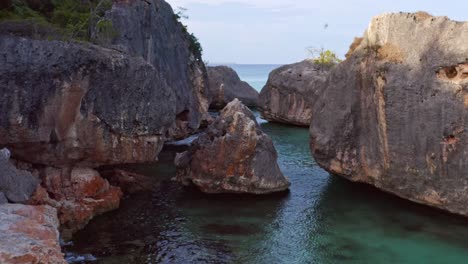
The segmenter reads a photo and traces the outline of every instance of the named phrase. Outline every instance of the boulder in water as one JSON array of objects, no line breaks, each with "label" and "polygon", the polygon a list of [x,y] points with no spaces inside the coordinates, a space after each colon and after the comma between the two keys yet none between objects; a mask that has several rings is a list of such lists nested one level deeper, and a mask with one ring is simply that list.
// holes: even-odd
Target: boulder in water
[{"label": "boulder in water", "polygon": [[332,66],[319,65],[310,60],[305,60],[298,63],[283,66],[271,72],[266,85],[262,90],[259,97],[259,110],[263,118],[270,121],[308,127],[312,117],[312,109],[315,102],[325,88],[325,82],[330,70]]},{"label": "boulder in water", "polygon": [[242,193],[263,194],[287,190],[290,184],[288,180],[282,173],[277,163],[277,154],[272,141],[261,129],[251,111],[236,98],[222,110],[220,115],[210,127],[192,145],[188,151],[177,155],[175,162],[177,167],[177,173],[176,180],[186,185],[193,184],[205,193]]},{"label": "boulder in water", "polygon": [[443,209],[455,213],[468,216],[468,126],[468,22],[457,22],[444,17],[435,17],[421,12],[412,14],[408,13],[386,14],[374,17],[362,39],[356,39],[346,60],[332,70],[325,89],[314,105],[310,130],[312,154],[319,165],[330,172],[354,181],[367,183],[406,199]]},{"label": "boulder in water", "polygon": [[236,72],[232,68],[225,66],[207,67],[211,101],[210,108],[217,109],[223,109],[228,103],[237,98],[245,105],[251,107],[256,107],[258,103],[258,99],[259,93],[247,83],[241,80]]}]

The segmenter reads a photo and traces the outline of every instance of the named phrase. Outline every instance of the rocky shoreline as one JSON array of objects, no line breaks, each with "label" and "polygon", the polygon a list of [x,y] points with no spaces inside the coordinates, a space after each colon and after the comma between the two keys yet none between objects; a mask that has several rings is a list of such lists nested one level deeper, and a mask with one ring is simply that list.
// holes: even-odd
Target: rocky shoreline
[{"label": "rocky shoreline", "polygon": [[[199,50],[194,49],[193,37],[177,19],[170,5],[162,0],[143,1],[114,1],[103,17],[120,33],[109,38],[98,31],[91,33],[99,45],[85,42],[50,40],[31,35],[25,24],[23,30],[12,31],[0,22],[0,148],[0,237],[9,244],[0,243],[0,263],[65,263],[58,238],[69,239],[95,216],[118,208],[122,196],[150,188],[144,176],[113,168],[114,165],[156,162],[165,142],[187,138],[195,133],[200,133],[186,152],[176,155],[177,181],[184,185],[194,185],[205,193],[263,194],[288,190],[290,183],[278,167],[276,150],[270,138],[262,130],[247,106],[258,107],[263,117],[270,121],[310,127],[310,148],[315,161],[327,171],[354,181],[367,183],[403,198],[468,217],[468,161],[465,156],[468,149],[468,24],[422,13],[387,14],[375,17],[363,37],[355,40],[345,61],[333,67],[325,67],[309,61],[284,66],[272,72],[260,95],[228,67],[205,67]],[[209,115],[208,108],[222,110],[216,119]],[[156,23],[145,24],[148,19]]]}]

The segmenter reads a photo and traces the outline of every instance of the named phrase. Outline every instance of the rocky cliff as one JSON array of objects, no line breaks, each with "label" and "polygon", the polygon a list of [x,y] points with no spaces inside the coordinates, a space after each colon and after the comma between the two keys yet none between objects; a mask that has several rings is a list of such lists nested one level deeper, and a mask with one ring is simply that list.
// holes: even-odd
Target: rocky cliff
[{"label": "rocky cliff", "polygon": [[108,32],[95,31],[94,38],[103,45],[125,51],[132,55],[141,57],[147,62],[153,66],[160,76],[164,76],[166,82],[173,92],[176,100],[176,111],[177,121],[170,135],[178,138],[184,137],[198,129],[202,120],[206,115],[209,106],[207,74],[201,54],[193,36],[187,33],[187,29],[179,22],[170,5],[162,0],[151,0],[147,1],[139,0],[117,0],[101,21],[110,21],[116,33],[110,36]]},{"label": "rocky cliff", "polygon": [[209,82],[210,108],[215,109],[223,109],[228,103],[237,98],[245,105],[251,107],[256,107],[258,104],[258,97],[259,95],[257,91],[247,83],[241,80],[236,72],[232,68],[225,66],[217,66],[215,67],[208,67],[207,69]]},{"label": "rocky cliff", "polygon": [[369,183],[381,189],[407,199],[468,216],[468,158],[468,51],[468,23],[453,21],[445,17],[434,17],[426,13],[386,14],[373,18],[362,39],[356,39],[346,61],[332,70],[325,89],[314,105],[310,130],[312,152],[317,162],[328,171],[355,181]]},{"label": "rocky cliff", "polygon": [[[139,1],[120,1],[113,1],[111,7],[99,16],[91,40],[99,45],[84,42],[66,41],[51,41],[46,38],[49,30],[42,30],[40,34],[31,35],[31,23],[0,23],[0,147],[8,147],[18,168],[29,171],[42,182],[28,203],[37,205],[48,204],[58,209],[62,232],[68,234],[82,227],[95,215],[117,208],[122,194],[119,188],[110,185],[94,168],[103,165],[155,162],[166,139],[184,137],[198,129],[203,118],[207,115],[208,101],[206,94],[207,77],[200,51],[194,44],[194,39],[177,19],[169,5],[161,0]],[[14,201],[6,191],[0,198]],[[103,32],[103,25],[107,25],[107,30]],[[2,185],[11,186],[15,182]]]},{"label": "rocky cliff", "polygon": [[331,66],[319,65],[315,64],[312,60],[307,60],[297,63],[283,66],[271,72],[266,85],[262,90],[259,97],[259,110],[263,118],[270,121],[309,127],[312,116],[312,109],[316,100],[324,89],[326,80]]}]

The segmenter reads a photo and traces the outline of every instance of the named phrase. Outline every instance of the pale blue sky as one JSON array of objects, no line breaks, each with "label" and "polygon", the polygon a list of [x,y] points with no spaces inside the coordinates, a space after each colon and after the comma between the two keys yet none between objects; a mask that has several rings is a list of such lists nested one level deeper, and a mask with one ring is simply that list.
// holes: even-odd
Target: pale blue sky
[{"label": "pale blue sky", "polygon": [[[308,55],[305,48],[310,47],[332,49],[343,58],[354,37],[362,35],[372,17],[385,12],[412,12],[424,10],[434,15],[447,16],[455,20],[464,21],[468,20],[468,0],[453,0],[449,1],[429,0],[288,0],[167,0],[176,10],[179,5],[188,9],[187,14],[190,18],[184,21],[192,32],[199,38],[204,50],[204,60],[214,63],[278,64],[291,63],[305,59]],[[328,29],[324,28],[324,24],[328,24]]]}]

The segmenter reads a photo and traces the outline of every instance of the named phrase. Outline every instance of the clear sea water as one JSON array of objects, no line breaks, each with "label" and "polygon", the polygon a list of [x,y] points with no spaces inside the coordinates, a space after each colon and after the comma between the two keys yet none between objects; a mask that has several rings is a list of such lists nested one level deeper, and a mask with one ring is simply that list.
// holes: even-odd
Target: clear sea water
[{"label": "clear sea water", "polygon": [[[152,177],[160,184],[152,192],[140,193],[124,199],[119,210],[95,218],[86,228],[75,235],[73,244],[65,247],[69,261],[77,263],[215,263],[363,263],[442,264],[447,263],[468,264],[468,219],[409,202],[379,191],[369,186],[349,182],[336,176],[332,176],[317,166],[310,155],[307,129],[269,123],[258,118],[265,132],[271,136],[279,154],[279,163],[283,173],[289,177],[292,184],[289,193],[265,196],[205,195],[193,189],[180,187],[170,180],[174,175],[173,151],[164,151],[158,164],[131,168]],[[235,65],[242,78],[252,83],[255,88],[262,87],[272,66],[249,66]]]}]

